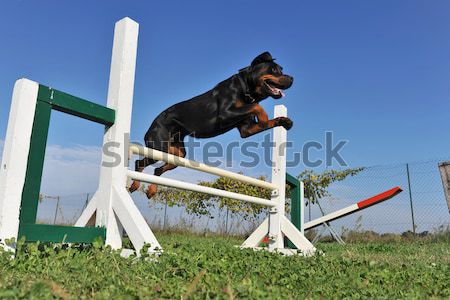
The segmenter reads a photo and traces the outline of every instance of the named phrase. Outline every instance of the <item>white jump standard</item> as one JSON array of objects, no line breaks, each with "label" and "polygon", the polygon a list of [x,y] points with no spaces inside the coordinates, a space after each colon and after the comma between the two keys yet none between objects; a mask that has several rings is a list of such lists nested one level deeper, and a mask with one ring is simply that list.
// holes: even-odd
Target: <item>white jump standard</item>
[{"label": "white jump standard", "polygon": [[115,110],[115,124],[109,128],[105,134],[103,142],[104,147],[112,143],[120,156],[121,160],[117,162],[109,155],[102,153],[102,164],[98,189],[74,226],[85,226],[95,218],[95,226],[106,227],[106,244],[117,250],[122,247],[122,235],[125,230],[138,254],[143,245],[148,242],[151,246],[150,251],[158,251],[161,247],[146,221],[135,205],[126,188],[127,176],[125,164],[129,163],[128,158],[123,155],[128,152],[124,140],[130,132],[133,97],[138,34],[138,24],[130,19],[126,18],[116,24],[109,83],[107,107]]},{"label": "white jump standard", "polygon": [[[285,216],[285,192],[286,170],[285,145],[287,133],[285,129],[281,127],[274,128],[274,138],[272,178],[272,183],[266,182],[189,160],[148,148],[136,145],[131,145],[126,149],[122,139],[130,132],[131,118],[133,80],[124,76],[119,76],[122,82],[114,82],[114,64],[112,64],[108,103],[108,107],[116,111],[116,122],[105,135],[104,144],[108,143],[121,144],[120,148],[116,148],[116,154],[120,156],[125,163],[101,168],[99,189],[77,222],[75,226],[85,226],[96,212],[96,225],[106,227],[106,243],[114,248],[120,248],[122,235],[121,226],[126,224],[126,231],[136,250],[140,249],[145,242],[150,244],[149,251],[161,251],[161,246],[141,215],[136,209],[129,194],[126,189],[127,177],[131,179],[215,195],[259,204],[272,207],[268,219],[264,224],[270,222],[271,226],[265,230],[259,228],[242,246],[257,248],[265,236],[269,234],[269,250],[275,250],[293,253],[294,250],[284,248],[284,235],[304,254],[314,254],[315,248],[303,235]],[[149,157],[200,171],[230,178],[272,190],[272,199],[264,199],[201,186],[180,181],[132,171],[128,169],[128,161],[131,153]],[[275,117],[288,116],[285,106],[280,105],[275,107]],[[123,89],[122,95],[118,90],[117,95],[111,94],[116,84]],[[103,164],[111,161],[111,156],[103,155]],[[129,63],[119,69],[124,70],[133,64]],[[128,74],[134,73],[134,66],[132,71],[128,70]],[[113,63],[116,52],[113,51]]]},{"label": "white jump standard", "polygon": [[[289,254],[301,253],[308,255],[315,253],[315,248],[291,222],[285,215],[286,149],[287,131],[282,127],[275,127],[273,132],[272,171],[272,181],[267,182],[185,159],[152,149],[136,145],[130,145],[125,139],[130,133],[138,34],[138,24],[129,18],[124,18],[115,24],[114,39],[107,102],[107,107],[96,104],[25,79],[18,80],[15,86],[0,173],[0,237],[3,247],[5,239],[25,237],[28,241],[79,242],[89,242],[99,236],[105,238],[105,243],[115,249],[122,249],[122,234],[126,232],[138,256],[144,244],[150,244],[149,252],[160,252],[162,248],[146,221],[137,208],[127,190],[127,182],[131,179],[220,196],[258,204],[270,207],[269,216],[243,244],[242,247],[257,248],[265,237],[269,237],[268,251],[277,251]],[[103,143],[104,149],[113,144],[115,157],[103,153],[98,189],[76,223],[75,227],[35,224],[41,178],[51,110],[57,110],[105,125]],[[129,158],[133,153],[219,176],[223,176],[270,190],[272,194],[271,199],[264,199],[137,172],[128,169]],[[275,109],[275,117],[287,116],[287,109],[279,104]],[[284,244],[286,236],[298,250],[287,249]],[[127,255],[135,251],[125,249],[122,254]],[[96,227],[84,227],[94,223]],[[120,156],[120,162],[115,161]],[[14,250],[14,244],[9,248]]]},{"label": "white jump standard", "polygon": [[[274,147],[272,150],[272,183],[267,182],[210,166],[156,150],[137,145],[130,145],[129,149],[131,153],[148,157],[153,159],[167,162],[175,165],[185,167],[212,174],[229,178],[271,190],[272,194],[271,200],[244,195],[175,180],[142,173],[128,170],[127,173],[130,178],[135,180],[204,193],[217,196],[227,197],[232,199],[254,203],[271,207],[269,216],[247,240],[242,245],[242,247],[249,248],[258,248],[262,240],[268,235],[269,241],[268,249],[271,251],[277,251],[289,254],[295,253],[297,250],[287,249],[284,244],[285,236],[293,243],[296,248],[306,254],[312,254],[315,250],[314,246],[304,236],[291,222],[285,215],[286,158],[285,147],[287,136],[287,131],[282,127],[274,127],[273,138]],[[287,117],[287,109],[282,105],[276,105],[274,117]]]}]

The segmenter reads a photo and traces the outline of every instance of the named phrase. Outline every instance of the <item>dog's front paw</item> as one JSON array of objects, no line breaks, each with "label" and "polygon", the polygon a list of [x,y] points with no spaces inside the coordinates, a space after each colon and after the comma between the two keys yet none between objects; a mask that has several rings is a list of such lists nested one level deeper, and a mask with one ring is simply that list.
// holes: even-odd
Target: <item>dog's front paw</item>
[{"label": "dog's front paw", "polygon": [[291,129],[293,125],[293,121],[290,119],[286,117],[278,117],[277,120],[278,126],[282,126],[287,130]]}]

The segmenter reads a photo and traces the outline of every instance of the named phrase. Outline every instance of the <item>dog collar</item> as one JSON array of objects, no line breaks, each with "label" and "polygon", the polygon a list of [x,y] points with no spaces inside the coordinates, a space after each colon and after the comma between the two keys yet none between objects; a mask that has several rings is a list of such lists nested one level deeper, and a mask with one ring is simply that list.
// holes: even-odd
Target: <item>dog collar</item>
[{"label": "dog collar", "polygon": [[249,102],[251,104],[257,102],[255,98],[252,97],[248,86],[240,74],[239,72],[237,75],[237,76],[242,87],[244,91],[244,95],[246,100],[249,100],[246,102]]}]

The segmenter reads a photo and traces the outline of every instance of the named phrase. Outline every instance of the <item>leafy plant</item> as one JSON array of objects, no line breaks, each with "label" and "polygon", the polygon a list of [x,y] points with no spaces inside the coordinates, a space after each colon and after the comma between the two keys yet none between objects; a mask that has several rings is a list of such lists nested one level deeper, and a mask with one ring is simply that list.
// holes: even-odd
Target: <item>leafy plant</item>
[{"label": "leafy plant", "polygon": [[350,243],[343,247],[334,243],[320,243],[316,246],[327,254],[306,258],[237,248],[243,241],[239,238],[214,236],[202,237],[185,232],[177,234],[158,234],[165,251],[156,259],[121,258],[118,252],[98,243],[94,246],[87,245],[45,244],[40,243],[24,244],[22,240],[18,241],[18,253],[13,261],[7,252],[0,252],[0,299],[7,299],[218,299],[392,299],[448,299],[450,295],[449,275],[450,271],[450,259],[448,242],[417,241],[400,239],[396,242],[368,241]]},{"label": "leafy plant", "polygon": [[[215,207],[223,208],[227,207],[231,213],[239,214],[245,219],[250,219],[255,218],[267,208],[259,205],[223,197],[217,197],[202,193],[195,192],[171,188],[163,188],[159,188],[157,195],[151,200],[161,203],[166,203],[170,206],[181,206],[185,208],[188,213],[195,215],[204,215],[212,217],[211,210]],[[202,181],[198,183],[199,185],[214,188],[261,198],[270,199],[270,192],[266,189],[254,186],[249,184],[223,177],[219,177],[212,181]],[[267,180],[263,175],[257,178],[261,180]]]},{"label": "leafy plant", "polygon": [[334,169],[327,170],[319,174],[314,171],[315,170],[308,169],[300,173],[297,177],[300,181],[303,181],[305,188],[305,196],[309,201],[311,203],[316,203],[320,199],[327,196],[330,196],[328,189],[331,184],[335,182],[341,181],[350,176],[354,176],[365,169],[363,168],[351,168],[344,170],[332,170]]},{"label": "leafy plant", "polygon": [[[243,219],[248,220],[256,219],[268,207],[223,197],[217,197],[207,194],[165,187],[160,187],[158,192],[152,201],[164,203],[171,207],[176,206],[184,207],[187,213],[199,216],[208,216],[213,218],[212,212],[215,207],[222,209],[226,207],[231,213],[240,215]],[[320,174],[318,174],[312,170],[305,170],[297,177],[305,183],[305,197],[314,203],[321,198],[329,195],[328,188],[331,183],[343,180],[348,176],[353,176],[363,170],[362,168],[339,171],[335,170],[328,170]],[[270,199],[270,193],[267,189],[256,187],[252,185],[238,181],[223,177],[219,177],[212,181],[202,181],[198,183],[199,185],[262,198]],[[141,185],[140,191],[145,193],[147,186]],[[289,199],[290,193],[290,189],[286,185],[286,194]],[[258,179],[266,181],[265,176],[259,176]],[[286,210],[289,211],[289,202],[286,202]]]}]

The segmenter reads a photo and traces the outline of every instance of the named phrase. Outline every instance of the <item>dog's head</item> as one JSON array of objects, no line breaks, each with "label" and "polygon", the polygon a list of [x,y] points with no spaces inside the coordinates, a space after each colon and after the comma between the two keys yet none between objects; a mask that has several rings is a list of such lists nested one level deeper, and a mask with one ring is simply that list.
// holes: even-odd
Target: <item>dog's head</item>
[{"label": "dog's head", "polygon": [[278,99],[284,96],[283,90],[290,88],[293,82],[293,77],[282,73],[283,68],[276,63],[269,52],[264,52],[256,57],[252,62],[250,67],[240,70],[245,72],[250,86],[251,92],[258,100],[262,100],[271,97],[275,99]]}]

